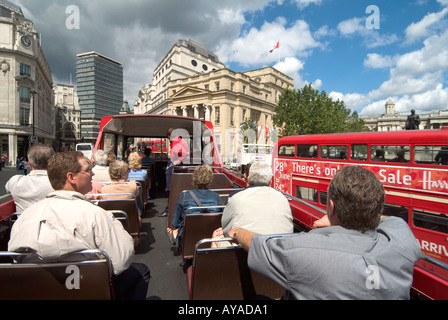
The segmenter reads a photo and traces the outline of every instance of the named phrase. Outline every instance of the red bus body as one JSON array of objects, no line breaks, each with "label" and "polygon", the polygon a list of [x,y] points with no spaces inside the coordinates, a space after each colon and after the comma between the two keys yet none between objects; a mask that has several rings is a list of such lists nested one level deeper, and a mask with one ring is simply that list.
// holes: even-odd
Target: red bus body
[{"label": "red bus body", "polygon": [[[336,171],[343,166],[352,165],[361,166],[373,172],[380,180],[385,188],[387,208],[400,211],[419,242],[423,253],[444,263],[448,263],[448,170],[448,166],[433,163],[419,159],[429,159],[429,155],[421,156],[426,150],[439,149],[443,146],[448,146],[448,127],[438,130],[355,133],[292,136],[281,138],[277,143],[273,160],[274,177],[272,182],[274,187],[320,209],[325,209],[326,192],[329,184]],[[448,299],[448,271],[421,260],[416,267],[414,288],[421,296],[438,299]],[[388,146],[400,150],[409,150],[407,162],[379,161],[372,161],[373,149],[380,146],[387,150]],[[324,215],[323,211],[297,208],[293,209],[294,221],[306,229],[310,229],[314,221]],[[336,159],[337,154],[329,155],[328,150],[344,150],[340,159]],[[354,152],[355,148],[365,150],[367,157],[361,157]],[[313,149],[315,153],[304,153],[299,150]]]}]

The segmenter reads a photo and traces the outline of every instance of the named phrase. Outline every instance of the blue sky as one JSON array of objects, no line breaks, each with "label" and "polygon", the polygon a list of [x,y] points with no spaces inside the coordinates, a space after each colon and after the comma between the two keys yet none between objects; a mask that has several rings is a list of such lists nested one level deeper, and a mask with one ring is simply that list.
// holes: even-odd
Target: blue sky
[{"label": "blue sky", "polygon": [[[69,83],[70,73],[75,80],[75,62],[77,53],[95,50],[123,63],[125,76],[125,97],[132,106],[141,88],[152,81],[152,72],[171,47],[180,39],[192,39],[208,47],[232,70],[243,71],[270,65],[294,78],[296,89],[310,83],[319,90],[324,90],[334,98],[344,100],[347,107],[364,115],[384,113],[385,100],[392,98],[396,104],[396,112],[407,113],[413,108],[422,113],[448,108],[447,72],[448,68],[448,0],[258,0],[94,0],[10,0],[21,6],[26,17],[32,20],[41,37],[43,50],[52,70],[54,83]],[[66,28],[67,6],[79,7],[79,29]],[[379,9],[379,29],[366,28],[366,20],[376,12],[366,12],[366,7],[374,5]],[[267,52],[280,40],[280,47],[272,53]]]}]

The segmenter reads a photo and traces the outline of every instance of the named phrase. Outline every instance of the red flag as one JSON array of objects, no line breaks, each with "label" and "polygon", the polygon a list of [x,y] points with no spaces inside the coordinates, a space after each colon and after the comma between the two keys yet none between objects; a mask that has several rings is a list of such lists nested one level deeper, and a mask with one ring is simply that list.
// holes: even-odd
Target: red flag
[{"label": "red flag", "polygon": [[279,48],[279,40],[274,47],[274,48],[268,51],[270,52],[271,54],[274,50]]}]

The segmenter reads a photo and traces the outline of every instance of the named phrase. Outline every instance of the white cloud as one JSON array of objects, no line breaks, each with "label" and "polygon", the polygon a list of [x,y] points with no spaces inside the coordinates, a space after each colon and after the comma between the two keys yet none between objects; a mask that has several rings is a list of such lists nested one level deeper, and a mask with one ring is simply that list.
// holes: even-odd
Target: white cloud
[{"label": "white cloud", "polygon": [[322,0],[293,0],[297,5],[299,9],[303,9],[310,5],[310,4],[314,4],[319,5],[322,3]]},{"label": "white cloud", "polygon": [[[216,52],[222,61],[227,62],[234,62],[246,67],[257,65],[269,64],[286,57],[290,57],[299,55],[306,56],[311,49],[319,46],[318,42],[314,40],[308,25],[305,21],[301,20],[296,21],[292,26],[288,28],[285,18],[280,17],[272,22],[265,22],[259,29],[253,28],[238,38],[230,41],[223,41]],[[269,52],[279,40],[280,47],[271,53]]]},{"label": "white cloud", "polygon": [[369,68],[376,69],[390,68],[390,67],[394,66],[395,62],[395,58],[388,56],[383,56],[379,54],[373,53],[367,55],[367,57],[364,61],[364,66]]},{"label": "white cloud", "polygon": [[423,19],[422,18],[419,22],[413,23],[407,27],[405,31],[406,39],[405,43],[408,44],[413,43],[418,40],[426,37],[430,35],[430,27],[440,21],[448,12],[448,8],[444,8],[441,12],[427,14]]},{"label": "white cloud", "polygon": [[364,29],[366,29],[364,22],[365,20],[361,18],[355,18],[357,17],[350,19],[342,21],[338,24],[337,28],[339,32],[343,35],[349,35],[360,32],[364,31]]},{"label": "white cloud", "polygon": [[349,19],[342,21],[337,25],[337,29],[342,36],[350,38],[352,37],[359,36],[363,38],[363,43],[365,47],[370,48],[374,48],[388,45],[394,43],[398,40],[398,36],[394,34],[390,34],[376,30],[371,28],[367,28],[365,22],[365,18],[354,17],[354,18]]},{"label": "white cloud", "polygon": [[234,11],[232,8],[224,8],[219,10],[218,9],[218,14],[220,21],[224,24],[230,24],[235,23],[240,24],[244,24],[246,21],[244,17],[244,14],[239,10]]}]

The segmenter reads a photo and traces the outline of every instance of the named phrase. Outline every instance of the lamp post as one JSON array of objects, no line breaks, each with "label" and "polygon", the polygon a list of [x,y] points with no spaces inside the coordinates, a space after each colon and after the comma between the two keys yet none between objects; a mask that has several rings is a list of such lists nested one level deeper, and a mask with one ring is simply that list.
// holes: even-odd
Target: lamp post
[{"label": "lamp post", "polygon": [[34,142],[35,136],[35,100],[35,96],[37,93],[37,92],[33,87],[32,89],[30,92],[30,93],[32,96],[32,132],[32,137],[30,140],[33,144],[35,141]]}]

